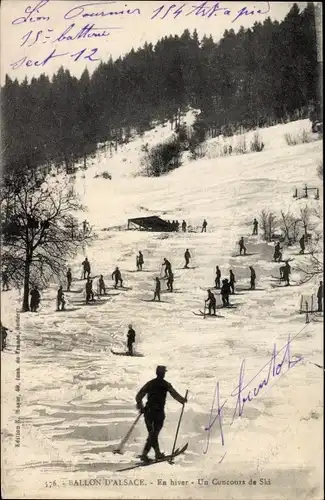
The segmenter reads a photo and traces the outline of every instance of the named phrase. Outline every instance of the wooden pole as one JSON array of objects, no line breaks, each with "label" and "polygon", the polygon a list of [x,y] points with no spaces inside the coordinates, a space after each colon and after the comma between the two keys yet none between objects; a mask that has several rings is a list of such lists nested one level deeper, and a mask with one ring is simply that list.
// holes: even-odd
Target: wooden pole
[{"label": "wooden pole", "polygon": [[[181,412],[180,417],[179,419],[177,428],[174,442],[172,450],[171,455],[174,453],[176,446],[177,439],[179,431],[182,418],[184,410],[185,403],[183,403]],[[188,390],[186,390],[185,397],[186,400],[188,394]],[[170,458],[169,463],[172,463],[172,459],[171,460]]]},{"label": "wooden pole", "polygon": [[118,453],[122,455],[124,446],[130,437],[134,429],[142,414],[143,413],[139,413],[130,428],[126,435],[122,440],[118,447],[114,451],[114,453]]}]

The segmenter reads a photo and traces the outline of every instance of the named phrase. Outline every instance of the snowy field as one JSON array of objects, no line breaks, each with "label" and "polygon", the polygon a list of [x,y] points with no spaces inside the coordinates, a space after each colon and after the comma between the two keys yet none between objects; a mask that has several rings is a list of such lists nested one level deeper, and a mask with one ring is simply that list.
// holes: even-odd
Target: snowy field
[{"label": "snowy field", "polygon": [[[252,235],[252,221],[264,209],[297,213],[306,205],[317,209],[322,205],[323,191],[316,170],[322,158],[322,140],[288,147],[282,136],[311,126],[309,121],[301,121],[264,129],[260,133],[266,145],[264,152],[213,158],[213,139],[208,143],[209,159],[187,161],[178,169],[160,178],[139,177],[142,144],[155,144],[171,134],[170,127],[158,128],[131,142],[111,157],[101,153],[88,170],[77,175],[76,187],[89,211],[84,215],[96,231],[97,240],[70,264],[74,278],[66,313],[55,312],[56,283],[44,290],[41,312],[20,314],[20,336],[16,329],[16,308],[20,308],[18,292],[12,290],[2,293],[2,322],[14,331],[8,335],[8,349],[1,353],[2,395],[2,445],[7,461],[2,464],[5,498],[69,498],[108,498],[317,499],[322,499],[323,370],[313,364],[323,365],[323,317],[317,314],[306,325],[304,315],[299,314],[300,296],[317,292],[318,279],[299,286],[295,285],[302,277],[296,268],[308,261],[308,255],[301,256],[297,245],[285,251],[284,258],[292,258],[292,286],[284,288],[270,277],[279,275],[279,264],[272,262],[273,246]],[[179,447],[189,442],[188,450],[171,465],[165,463],[121,473],[115,471],[131,464],[142,449],[146,435],[143,420],[139,422],[122,456],[111,453],[136,418],[135,395],[142,385],[153,377],[157,363],[168,367],[166,379],[183,395],[190,390],[178,440]],[[205,319],[192,313],[203,309],[208,287],[214,286],[215,265],[220,267],[223,277],[228,277],[230,268],[236,274],[238,292],[230,299],[235,308],[218,311],[222,317]],[[85,256],[91,261],[92,275],[102,274],[111,288],[111,274],[117,264],[129,291],[109,290],[107,296],[93,305],[84,306],[84,282],[80,280],[81,263]],[[180,233],[151,233],[126,230],[127,218],[157,214],[165,219],[185,220],[198,232]],[[171,261],[175,273],[174,294],[163,291],[161,303],[146,302],[153,297],[154,277],[159,276],[164,256]],[[172,448],[181,406],[169,396],[167,400],[165,425],[160,436],[161,449],[167,453]],[[114,356],[109,349],[124,350],[128,323],[133,323],[137,336],[136,350],[144,357]],[[221,414],[212,427],[207,447],[208,425],[217,382],[219,386]],[[320,188],[320,199],[293,199],[294,190],[306,184]],[[241,397],[250,396],[239,417],[237,394],[241,367],[245,387]],[[14,447],[16,429],[15,416],[17,393],[20,398],[20,447]],[[20,338],[20,393],[15,392],[16,344]],[[249,265],[254,265],[257,275],[257,291],[249,291]],[[277,354],[268,384],[252,396],[267,376],[275,344]],[[116,485],[113,480],[143,479],[144,486]],[[135,272],[135,258],[140,249],[144,256],[144,272]],[[248,254],[238,258],[238,239],[245,237]],[[185,270],[183,254],[188,247],[191,254],[191,269]],[[201,234],[198,229],[205,217],[208,223],[207,234]],[[105,170],[112,174],[112,180],[94,177]],[[95,479],[102,485],[87,486],[85,482]],[[171,485],[170,480],[189,483]],[[261,477],[270,481],[260,486]],[[220,481],[238,481],[222,485]]]}]

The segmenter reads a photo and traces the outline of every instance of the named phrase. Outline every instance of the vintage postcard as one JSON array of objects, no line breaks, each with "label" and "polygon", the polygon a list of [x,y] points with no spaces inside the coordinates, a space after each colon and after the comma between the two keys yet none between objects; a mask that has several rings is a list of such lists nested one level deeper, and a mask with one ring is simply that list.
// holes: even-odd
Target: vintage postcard
[{"label": "vintage postcard", "polygon": [[115,1],[2,0],[1,11],[1,496],[5,499],[323,500],[323,149],[322,4],[317,2]]}]

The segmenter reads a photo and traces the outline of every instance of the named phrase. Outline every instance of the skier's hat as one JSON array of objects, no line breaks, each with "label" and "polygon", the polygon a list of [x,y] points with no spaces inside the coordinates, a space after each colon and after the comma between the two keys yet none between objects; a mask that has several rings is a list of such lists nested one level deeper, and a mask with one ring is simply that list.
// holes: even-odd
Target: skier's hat
[{"label": "skier's hat", "polygon": [[156,374],[161,373],[165,373],[167,370],[166,366],[160,365],[158,365],[156,369]]}]

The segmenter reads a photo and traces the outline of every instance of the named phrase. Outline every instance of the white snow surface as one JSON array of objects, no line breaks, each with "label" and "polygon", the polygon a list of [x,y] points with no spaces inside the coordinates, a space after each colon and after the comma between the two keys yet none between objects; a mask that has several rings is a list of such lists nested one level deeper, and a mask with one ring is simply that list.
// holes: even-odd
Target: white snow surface
[{"label": "white snow surface", "polygon": [[[322,140],[289,147],[283,139],[285,133],[298,133],[311,125],[307,120],[260,130],[266,148],[261,153],[212,158],[216,138],[207,143],[210,158],[197,161],[186,160],[180,168],[159,179],[139,176],[143,144],[151,146],[171,136],[170,126],[156,128],[126,145],[111,157],[102,151],[87,170],[77,174],[76,188],[87,208],[85,216],[97,234],[94,243],[69,264],[75,277],[65,313],[55,312],[56,283],[44,290],[41,311],[20,314],[20,335],[16,326],[16,311],[19,307],[19,294],[13,290],[2,293],[2,322],[12,330],[8,335],[8,349],[1,353],[2,395],[2,486],[5,498],[103,498],[320,499],[323,487],[322,449],[323,409],[323,370],[311,363],[323,364],[323,316],[315,314],[306,325],[304,315],[299,313],[300,296],[316,293],[319,278],[300,286],[274,287],[271,275],[278,276],[280,266],[272,261],[273,245],[264,243],[260,236],[251,236],[253,219],[264,209],[298,213],[304,205],[320,210],[323,198],[322,185],[316,171],[322,156]],[[139,422],[122,456],[112,453],[136,417],[135,394],[152,377],[158,364],[168,366],[166,378],[182,394],[189,392],[178,439],[178,447],[189,442],[187,453],[177,458],[174,465],[163,463],[123,473],[116,471],[133,463],[143,446],[146,435],[144,421]],[[192,313],[203,309],[207,287],[214,286],[215,265],[220,266],[223,277],[228,277],[230,268],[235,272],[238,288],[246,288],[230,298],[236,308],[217,311],[223,317],[205,319]],[[93,305],[84,306],[84,281],[80,280],[81,262],[86,254],[91,263],[93,276],[103,274],[107,285],[111,286],[111,274],[117,264],[130,291],[109,291],[109,295]],[[126,230],[127,218],[150,215],[187,222],[197,232],[177,233],[154,233]],[[160,275],[163,257],[170,259],[174,269],[176,294],[167,293],[163,284],[162,303],[145,302],[153,297],[154,278]],[[160,436],[161,447],[166,453],[172,448],[181,406],[168,395],[165,424]],[[224,442],[223,447],[218,417],[212,427],[207,451],[208,424],[217,382],[219,386]],[[136,330],[136,349],[143,357],[114,356],[110,349],[123,351],[129,322]],[[285,250],[284,258],[292,258],[292,285],[302,277],[297,268],[308,262],[309,255],[300,256],[298,245]],[[243,397],[250,391],[251,401],[245,403],[243,414],[239,417],[235,393],[244,359],[245,365]],[[251,397],[267,375],[274,345],[277,349],[276,366],[284,360],[280,376],[270,376],[268,384]],[[293,190],[306,184],[320,188],[320,199],[293,199]],[[15,447],[16,419],[16,395],[21,397],[20,418],[20,447]],[[249,292],[249,265],[256,269],[258,291]],[[248,257],[237,257],[239,236],[246,238]],[[144,253],[144,272],[135,272],[135,258],[140,249]],[[288,355],[283,354],[290,335],[290,360],[301,356],[302,360],[288,370]],[[144,486],[117,485],[112,481],[143,479]],[[191,254],[191,269],[185,271],[183,255],[187,247]],[[217,485],[216,481],[245,481],[245,485]],[[199,229],[204,218],[208,220],[207,233],[201,234]],[[17,367],[20,371],[20,393],[15,392]],[[85,486],[83,481],[95,479],[102,485]],[[105,171],[111,174],[112,180],[94,176]],[[19,365],[16,360],[17,340],[21,340]],[[270,479],[271,485],[259,486],[260,478]],[[171,486],[171,480],[189,482]],[[249,479],[258,481],[256,486],[249,485]],[[208,480],[208,485],[199,485],[199,480]],[[54,479],[57,486],[48,487]],[[167,483],[158,485],[159,478]]]}]

